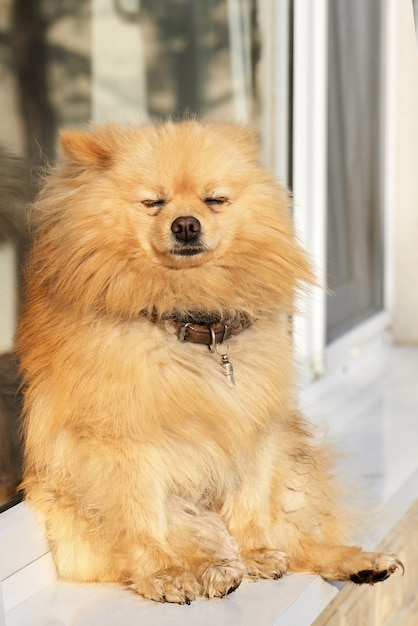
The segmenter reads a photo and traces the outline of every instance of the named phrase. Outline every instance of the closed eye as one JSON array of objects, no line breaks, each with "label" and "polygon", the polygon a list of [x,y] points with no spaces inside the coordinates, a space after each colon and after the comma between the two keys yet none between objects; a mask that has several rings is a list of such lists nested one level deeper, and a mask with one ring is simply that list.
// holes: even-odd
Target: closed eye
[{"label": "closed eye", "polygon": [[205,205],[206,203],[209,207],[210,206],[222,205],[228,202],[228,199],[225,197],[209,197],[204,199]]},{"label": "closed eye", "polygon": [[156,208],[164,206],[164,204],[167,202],[163,199],[147,199],[142,201],[142,204],[148,208]]}]

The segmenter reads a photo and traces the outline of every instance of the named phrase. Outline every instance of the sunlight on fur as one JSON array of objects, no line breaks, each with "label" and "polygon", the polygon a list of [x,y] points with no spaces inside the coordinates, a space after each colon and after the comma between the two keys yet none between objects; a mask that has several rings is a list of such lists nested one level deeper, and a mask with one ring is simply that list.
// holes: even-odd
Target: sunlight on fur
[{"label": "sunlight on fur", "polygon": [[382,580],[402,566],[396,556],[363,552],[360,548],[347,546],[349,513],[342,508],[340,490],[332,475],[332,452],[315,441],[297,405],[290,320],[299,288],[314,281],[308,258],[294,238],[288,194],[259,163],[257,145],[249,129],[237,124],[202,124],[192,121],[131,128],[93,126],[90,132],[68,131],[61,134],[62,157],[49,174],[30,212],[34,241],[26,272],[26,298],[16,342],[24,381],[25,425],[25,472],[23,486],[27,498],[43,519],[59,574],[64,580],[121,582],[146,598],[185,604],[200,596],[219,597],[235,590],[243,579],[280,578],[287,572],[312,572],[331,579],[370,583]]}]

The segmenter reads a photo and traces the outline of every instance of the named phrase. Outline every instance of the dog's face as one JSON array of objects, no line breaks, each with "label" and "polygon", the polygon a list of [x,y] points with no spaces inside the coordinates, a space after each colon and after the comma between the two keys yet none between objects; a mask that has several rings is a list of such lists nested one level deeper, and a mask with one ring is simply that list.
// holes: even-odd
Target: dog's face
[{"label": "dog's face", "polygon": [[160,127],[147,127],[114,131],[114,126],[99,130],[95,133],[66,132],[62,134],[62,143],[65,152],[72,162],[80,163],[97,176],[91,180],[91,195],[100,199],[103,214],[98,213],[96,218],[113,216],[116,228],[126,227],[124,250],[128,241],[132,242],[131,254],[135,257],[141,251],[149,263],[157,263],[170,268],[197,267],[212,258],[219,258],[230,249],[249,208],[253,211],[256,207],[248,197],[257,167],[257,149],[250,132],[237,125],[213,125],[208,129],[192,121],[179,125],[171,124]]},{"label": "dog's face", "polygon": [[219,255],[223,248],[227,247],[233,234],[233,222],[226,214],[238,195],[238,191],[231,186],[212,184],[206,185],[188,179],[174,182],[158,193],[141,188],[140,193],[145,215],[151,219],[142,224],[142,233],[145,227],[148,233],[149,251],[161,264],[170,267],[196,266],[207,261],[209,257]]}]

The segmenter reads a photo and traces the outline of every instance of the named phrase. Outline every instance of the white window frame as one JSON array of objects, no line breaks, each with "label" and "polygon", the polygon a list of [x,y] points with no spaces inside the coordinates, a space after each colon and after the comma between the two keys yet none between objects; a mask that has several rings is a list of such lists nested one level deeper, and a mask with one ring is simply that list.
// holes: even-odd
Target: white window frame
[{"label": "white window frame", "polygon": [[293,175],[292,184],[295,228],[298,236],[310,254],[313,261],[318,282],[321,287],[312,289],[303,305],[302,314],[295,319],[295,332],[297,351],[303,361],[309,369],[314,379],[324,372],[326,301],[325,289],[326,279],[325,255],[326,243],[326,193],[327,97],[327,0],[318,0],[314,3],[295,0],[294,5],[293,88]]},{"label": "white window frame", "polygon": [[[326,56],[327,0],[306,1],[294,0],[294,111],[293,185],[295,222],[298,235],[313,257],[317,270],[318,279],[325,284],[326,124]],[[295,324],[298,349],[308,365],[311,379],[325,372],[327,362],[337,362],[346,356],[348,352],[387,326],[392,306],[393,282],[393,249],[391,235],[393,223],[394,171],[394,101],[396,0],[386,0],[386,14],[385,25],[387,74],[384,89],[385,181],[385,309],[331,347],[326,349],[325,336],[325,292],[317,288],[301,306],[309,312],[306,318],[298,317]],[[0,515],[0,626],[6,625],[5,612],[54,580],[54,572],[47,544],[41,528],[26,504],[22,503]],[[269,10],[274,18],[270,21],[274,26],[269,35],[271,54],[269,69],[277,87],[271,94],[273,105],[267,106],[266,119],[274,119],[274,107],[283,95],[279,88],[287,89],[288,77],[283,61],[283,42],[279,46],[273,43],[276,27],[279,32],[289,9],[288,0],[267,0],[264,9],[268,24]],[[288,119],[277,118],[272,137],[276,171],[282,179],[286,177],[283,150],[283,129]]]},{"label": "white window frame", "polygon": [[305,379],[313,381],[344,363],[350,353],[355,353],[362,344],[390,327],[393,304],[393,275],[394,261],[393,238],[394,216],[395,145],[395,64],[396,0],[385,0],[383,30],[385,56],[384,63],[386,69],[382,87],[383,117],[382,131],[383,137],[382,166],[384,185],[383,191],[384,237],[384,298],[383,309],[327,347],[326,340],[326,226],[327,140],[327,27],[328,0],[318,0],[309,4],[301,0],[294,0],[294,58],[293,131],[293,190],[295,227],[298,236],[312,257],[320,287],[311,289],[308,296],[301,301],[301,315],[295,318],[296,350],[303,364],[302,374]]}]

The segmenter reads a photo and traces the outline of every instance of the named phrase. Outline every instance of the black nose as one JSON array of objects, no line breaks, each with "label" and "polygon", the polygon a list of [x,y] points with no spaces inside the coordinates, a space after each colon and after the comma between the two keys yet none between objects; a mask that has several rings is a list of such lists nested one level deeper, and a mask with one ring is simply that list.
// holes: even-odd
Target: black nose
[{"label": "black nose", "polygon": [[171,225],[171,230],[177,240],[181,242],[188,242],[197,239],[201,231],[201,225],[198,219],[191,216],[182,216],[175,219]]}]

